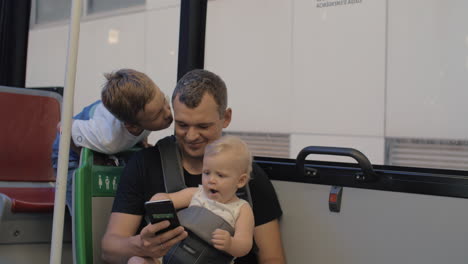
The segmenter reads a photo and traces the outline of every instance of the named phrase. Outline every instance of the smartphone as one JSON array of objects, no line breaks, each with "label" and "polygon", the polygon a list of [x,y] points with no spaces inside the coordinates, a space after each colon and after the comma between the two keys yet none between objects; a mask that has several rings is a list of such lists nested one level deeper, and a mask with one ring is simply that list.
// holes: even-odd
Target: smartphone
[{"label": "smartphone", "polygon": [[155,235],[158,235],[173,229],[180,225],[175,208],[171,200],[167,199],[168,200],[150,201],[145,202],[146,215],[146,219],[148,223],[154,224],[166,220],[168,220],[170,223],[169,227],[166,228],[155,233]]}]

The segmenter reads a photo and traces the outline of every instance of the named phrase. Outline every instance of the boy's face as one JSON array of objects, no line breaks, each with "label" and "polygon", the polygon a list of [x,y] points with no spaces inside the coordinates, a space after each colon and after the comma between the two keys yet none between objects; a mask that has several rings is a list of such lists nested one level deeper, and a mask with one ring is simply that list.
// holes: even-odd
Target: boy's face
[{"label": "boy's face", "polygon": [[221,137],[222,129],[227,127],[229,125],[231,118],[231,110],[227,109],[222,117],[219,116],[218,110],[218,106],[213,97],[206,92],[197,108],[189,108],[184,104],[179,101],[179,95],[177,95],[173,102],[175,122],[175,135],[183,156],[195,159],[202,159],[206,145]]},{"label": "boy's face", "polygon": [[140,111],[137,115],[138,125],[142,128],[146,130],[153,131],[161,130],[169,127],[173,120],[171,110],[168,102],[164,94],[156,86],[156,91],[155,95],[151,101],[145,105],[145,111]]},{"label": "boy's face", "polygon": [[237,189],[243,187],[247,181],[247,175],[238,161],[239,160],[236,156],[234,152],[231,151],[227,152],[223,152],[209,155],[204,157],[203,162],[202,181],[203,189],[208,198],[225,204],[236,201],[237,199],[236,195]]}]

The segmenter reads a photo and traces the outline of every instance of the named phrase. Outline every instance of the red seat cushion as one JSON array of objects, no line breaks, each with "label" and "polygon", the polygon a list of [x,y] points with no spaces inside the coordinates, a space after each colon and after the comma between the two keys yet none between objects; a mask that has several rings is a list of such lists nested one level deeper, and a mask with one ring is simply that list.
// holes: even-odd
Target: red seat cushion
[{"label": "red seat cushion", "polygon": [[25,188],[7,187],[0,187],[0,193],[7,195],[10,199],[11,197],[12,205],[11,211],[15,213],[48,213],[53,212],[54,207],[55,191],[55,187],[29,187]]}]

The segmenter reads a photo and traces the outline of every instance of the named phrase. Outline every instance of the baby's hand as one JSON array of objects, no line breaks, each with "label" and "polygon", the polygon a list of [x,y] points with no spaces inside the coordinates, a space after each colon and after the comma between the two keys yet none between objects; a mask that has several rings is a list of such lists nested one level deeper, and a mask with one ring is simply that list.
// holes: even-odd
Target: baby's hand
[{"label": "baby's hand", "polygon": [[213,246],[217,249],[225,251],[229,250],[231,246],[231,236],[228,231],[220,229],[216,229],[212,234],[212,240]]}]

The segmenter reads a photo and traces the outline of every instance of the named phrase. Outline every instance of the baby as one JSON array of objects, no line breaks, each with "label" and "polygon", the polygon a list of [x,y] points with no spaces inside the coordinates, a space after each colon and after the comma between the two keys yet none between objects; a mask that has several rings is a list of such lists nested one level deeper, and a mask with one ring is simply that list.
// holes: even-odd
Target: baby
[{"label": "baby", "polygon": [[[253,242],[254,218],[253,212],[248,202],[236,196],[237,189],[244,187],[248,183],[252,166],[252,157],[246,144],[241,139],[231,136],[224,136],[206,146],[203,162],[202,179],[202,184],[197,188],[187,188],[175,193],[159,193],[153,196],[150,200],[156,200],[171,199],[176,209],[180,209],[189,206],[199,206],[204,207],[221,217],[233,226],[235,231],[232,237],[227,230],[217,229],[212,233],[212,242],[214,247],[227,253],[235,257],[240,257],[246,255],[251,249]],[[159,261],[151,258],[133,257],[129,261],[129,263],[159,263]]]}]

